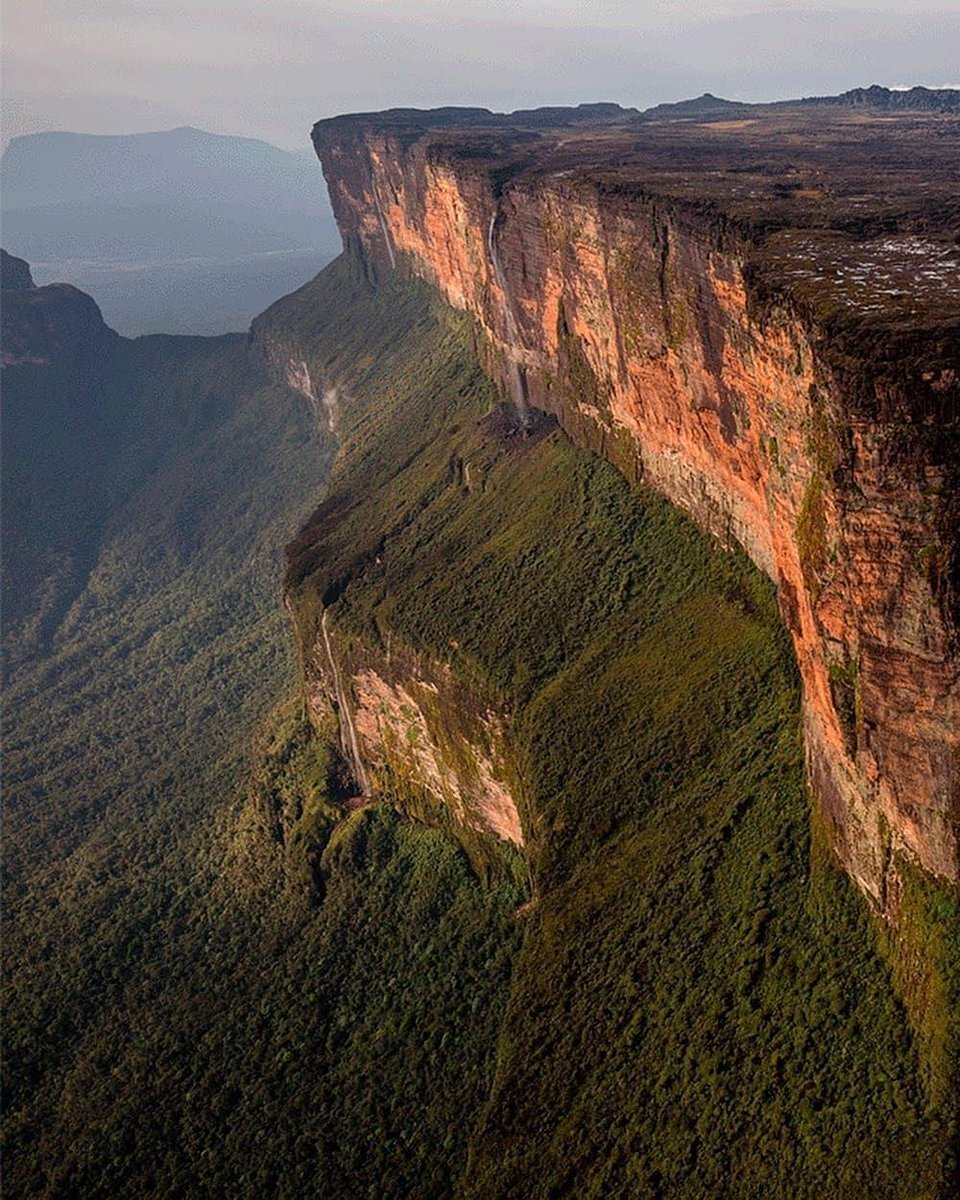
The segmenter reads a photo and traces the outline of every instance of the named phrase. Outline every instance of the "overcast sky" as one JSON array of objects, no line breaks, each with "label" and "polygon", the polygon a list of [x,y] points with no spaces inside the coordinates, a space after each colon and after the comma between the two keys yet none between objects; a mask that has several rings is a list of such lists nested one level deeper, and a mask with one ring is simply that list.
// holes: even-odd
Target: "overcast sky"
[{"label": "overcast sky", "polygon": [[633,0],[444,0],[191,0],[7,0],[3,15],[4,142],[19,133],[55,128],[92,132],[130,132],[188,124],[211,130],[265,138],[285,147],[305,149],[313,120],[340,112],[408,105],[468,104],[501,109],[607,99],[641,107],[707,92],[749,101],[831,93],[870,83],[957,85],[960,38],[960,0],[929,3],[902,0],[837,0],[814,9],[809,0]]}]

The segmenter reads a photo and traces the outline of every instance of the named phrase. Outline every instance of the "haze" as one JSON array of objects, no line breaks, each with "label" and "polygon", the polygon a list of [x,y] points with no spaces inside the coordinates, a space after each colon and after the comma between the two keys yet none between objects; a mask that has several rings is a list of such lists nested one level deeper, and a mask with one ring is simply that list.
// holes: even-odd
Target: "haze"
[{"label": "haze", "polygon": [[220,132],[262,137],[284,147],[304,149],[312,121],[335,113],[400,105],[475,104],[501,109],[602,99],[643,107],[709,91],[745,101],[830,93],[869,83],[955,85],[960,5],[876,0],[866,9],[854,2],[834,3],[822,11],[784,0],[774,7],[742,0],[629,3],[623,0],[430,3],[423,0],[361,0],[342,4],[292,0],[271,3],[195,1],[187,8],[156,0],[21,0],[4,12],[4,138],[52,128],[101,133],[129,132],[189,124]]}]

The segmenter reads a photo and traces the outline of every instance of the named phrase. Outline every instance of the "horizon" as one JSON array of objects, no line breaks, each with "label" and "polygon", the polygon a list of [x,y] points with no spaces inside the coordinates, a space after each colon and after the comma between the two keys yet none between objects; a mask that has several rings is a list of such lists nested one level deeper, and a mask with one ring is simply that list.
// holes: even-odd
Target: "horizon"
[{"label": "horizon", "polygon": [[[707,91],[668,101],[659,100],[643,108],[597,97],[561,105],[534,102],[517,109],[499,109],[480,104],[471,105],[438,103],[427,106],[392,105],[384,109],[358,110],[333,113],[316,120],[320,121],[342,116],[351,116],[391,110],[425,112],[441,109],[485,110],[496,116],[510,116],[518,112],[552,108],[569,108],[605,104],[617,105],[625,112],[636,112],[642,114],[660,106],[683,103],[708,98],[722,102],[757,106],[839,96],[854,91],[880,88],[890,92],[930,91],[960,91],[960,83],[906,83],[895,85],[872,83],[854,83],[838,92],[828,94],[809,92],[795,95],[774,97],[764,100],[745,101]],[[290,153],[314,156],[308,133],[307,146],[301,149],[280,145],[265,138],[242,133],[211,129],[188,123],[158,128],[148,128],[123,131],[105,130],[95,132],[65,128],[40,129],[4,137],[2,145],[3,154],[14,141],[43,136],[83,137],[113,139],[192,132],[214,137],[243,140],[262,144]]]},{"label": "horizon", "polygon": [[602,0],[585,15],[573,0],[522,0],[505,13],[497,3],[440,5],[428,0],[357,4],[349,0],[318,10],[300,0],[284,0],[266,13],[254,0],[240,0],[226,29],[219,8],[205,0],[195,4],[187,37],[173,10],[121,0],[58,0],[54,14],[39,0],[27,0],[4,14],[4,147],[16,136],[42,132],[78,132],[105,136],[166,131],[186,125],[229,136],[254,137],[290,151],[309,150],[309,130],[316,121],[334,115],[391,108],[484,107],[497,112],[570,104],[593,94],[640,110],[708,93],[744,103],[837,94],[859,85],[956,87],[955,45],[960,43],[960,6],[954,3],[837,0],[827,8],[791,0],[776,6],[731,0],[646,4],[641,14],[626,0]]}]

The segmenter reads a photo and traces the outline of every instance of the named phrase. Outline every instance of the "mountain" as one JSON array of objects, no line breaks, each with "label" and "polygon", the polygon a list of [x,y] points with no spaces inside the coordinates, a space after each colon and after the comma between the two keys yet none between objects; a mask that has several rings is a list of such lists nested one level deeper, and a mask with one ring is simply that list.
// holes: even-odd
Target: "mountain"
[{"label": "mountain", "polygon": [[[702,1195],[732,1179],[772,1196],[895,1194],[937,1179],[941,1145],[924,1107],[935,1099],[864,910],[815,826],[811,844],[799,741],[797,679],[770,583],[649,489],[636,487],[542,416],[521,431],[476,358],[470,325],[420,282],[394,278],[372,289],[345,258],[258,319],[251,339],[118,338],[84,394],[55,379],[57,336],[39,362],[5,368],[4,404],[31,415],[5,447],[4,479],[23,491],[16,524],[37,555],[58,551],[32,595],[47,607],[7,623],[6,837],[7,1067],[8,1190],[17,1195],[303,1195],[321,1182],[338,1196],[495,1196],[598,1185],[611,1195]],[[286,594],[304,675],[293,692],[274,550],[301,524],[287,555]],[[68,408],[77,428],[53,449],[54,469],[32,471]],[[320,507],[305,521],[329,463],[331,418],[340,449]],[[46,520],[60,494],[84,522]],[[72,549],[76,570],[65,587],[55,565]]]},{"label": "mountain", "polygon": [[32,276],[29,265],[25,260],[9,255],[5,250],[0,249],[0,286],[4,290],[10,289],[12,291],[32,289],[35,285]]},{"label": "mountain", "polygon": [[836,104],[856,108],[876,109],[894,112],[906,111],[960,114],[960,88],[930,88],[919,86],[902,89],[891,89],[875,84],[869,87],[851,89],[834,97],[818,97],[806,99],[801,103],[813,105]]},{"label": "mountain", "polygon": [[160,133],[115,136],[45,133],[12,139],[0,164],[5,239],[34,263],[40,281],[64,280],[95,289],[109,319],[125,332],[219,332],[241,329],[270,301],[301,283],[337,252],[339,243],[316,164],[305,155],[283,151],[264,142],[183,128]]},{"label": "mountain", "polygon": [[644,110],[642,115],[646,118],[681,117],[700,118],[718,116],[723,116],[753,107],[745,103],[723,99],[709,93],[705,93],[699,97],[678,102],[661,104]]},{"label": "mountain", "polygon": [[268,211],[315,218],[323,199],[317,194],[316,167],[306,156],[285,151],[259,140],[215,134],[188,127],[161,132],[112,136],[56,132],[32,134],[12,139],[3,157],[2,169],[5,205],[13,209],[101,203],[107,198],[121,206],[158,205],[190,201],[204,204],[237,203]]},{"label": "mountain", "polygon": [[[496,878],[504,857],[521,854],[531,877],[492,1087],[475,1127],[458,1196],[488,1198],[527,1195],[858,1197],[936,1195],[949,1162],[952,1042],[913,1032],[866,904],[829,847],[834,827],[811,812],[803,780],[799,682],[772,586],[742,553],[727,552],[674,507],[531,409],[524,423],[478,371],[476,324],[439,303],[436,291],[400,272],[385,276],[368,295],[357,260],[273,306],[254,325],[255,342],[332,407],[341,448],[327,496],[288,551],[287,597],[315,722],[339,715],[335,743],[356,790],[455,836],[479,876]],[[904,868],[910,908],[938,949],[918,973],[937,989],[957,974],[948,946],[957,913],[955,892],[933,890],[929,909]],[[327,1150],[321,1175],[347,1194],[406,1195],[391,1166],[344,1177]],[[481,361],[495,371],[500,364],[480,342]]]},{"label": "mountain", "polygon": [[[955,119],[944,129],[941,114],[891,121],[884,108],[866,139],[860,109],[800,105],[753,109],[734,122],[623,119],[573,133],[565,125],[531,139],[522,120],[511,137],[499,125],[482,145],[472,120],[461,131],[362,115],[317,123],[314,134],[346,245],[371,278],[380,281],[400,265],[427,279],[478,322],[490,346],[491,370],[517,405],[553,413],[577,440],[653,485],[728,543],[737,543],[776,582],[804,681],[811,784],[834,821],[838,851],[865,891],[883,905],[893,848],[953,881],[960,879],[956,818],[958,551],[956,520],[960,258],[955,241],[955,181],[960,162]],[[897,428],[896,470],[883,449],[892,425]],[[898,166],[906,158],[925,176],[922,188]],[[872,559],[879,537],[885,538],[885,570]],[[914,563],[929,559],[937,566],[918,574]]]},{"label": "mountain", "polygon": [[[358,271],[379,288],[410,274],[425,281],[474,324],[481,360],[512,408],[516,437],[537,429],[537,413],[552,415],[575,444],[610,461],[631,483],[660,492],[727,547],[739,547],[772,582],[802,682],[805,777],[824,839],[887,929],[911,926],[927,895],[941,895],[944,939],[918,977],[914,949],[893,956],[895,984],[920,1036],[924,1065],[949,1112],[958,1051],[957,983],[958,792],[960,571],[960,259],[954,235],[960,132],[956,117],[909,108],[898,117],[841,103],[751,108],[728,122],[625,118],[531,137],[524,121],[479,137],[476,125],[362,115],[318,122],[313,133],[348,253]],[[467,756],[410,698],[391,720],[382,711],[388,694],[417,698],[424,677],[450,707],[434,667],[424,665],[425,642],[448,663],[426,581],[404,626],[418,653],[406,661],[399,650],[402,582],[415,560],[391,572],[384,549],[361,551],[357,514],[321,511],[295,548],[290,586],[312,693],[353,707],[351,747],[365,771],[382,762],[388,779],[429,779],[426,759],[441,766],[443,800],[453,823],[471,831],[493,822],[476,793],[476,769],[489,734],[459,726],[472,748]],[[587,713],[543,743],[524,717],[524,689],[516,683],[500,714],[525,736],[482,792],[500,811],[511,797],[541,882],[554,880],[558,923],[569,929],[580,904],[567,880],[586,878],[581,856],[563,857],[581,826],[622,832],[639,784],[613,785],[626,761],[624,747],[597,779],[565,761],[536,800],[529,793],[543,761],[565,756]],[[564,1112],[536,1082],[554,1071],[547,1053],[531,1068],[520,1051],[501,1070],[488,1127],[492,1141],[474,1154],[478,1195],[519,1194],[525,1166],[547,1137],[560,1144],[555,1187],[564,1191]],[[484,613],[482,640],[498,637],[500,613],[520,628],[533,602],[517,577],[516,605],[471,592],[457,612]],[[495,492],[484,446],[451,452],[453,478]],[[529,1047],[537,1035],[520,1014],[541,1004],[533,979],[504,1042]],[[481,652],[451,617],[465,679]],[[598,600],[586,582],[583,591],[556,600],[552,610],[566,615]],[[463,576],[470,590],[496,555],[478,548]],[[634,700],[610,678],[607,723]],[[346,648],[332,686],[330,648],[342,620]],[[520,636],[531,654],[550,621],[547,612]],[[513,550],[507,524],[497,544],[533,567],[540,556]],[[612,726],[594,733],[589,759],[602,759]],[[838,1188],[843,1195],[883,1193],[877,1180]],[[946,1132],[939,1160],[952,1172],[954,1134]],[[561,616],[556,639],[571,646],[570,619]],[[945,997],[940,1017],[932,1019],[931,993]],[[497,710],[489,694],[467,708]],[[340,549],[338,518],[351,530]],[[391,661],[381,660],[387,626]],[[756,1180],[741,1190],[770,1193]]]},{"label": "mountain", "polygon": [[960,965],[955,806],[958,436],[954,117],[798,104],[682,121],[607,110],[509,117],[397,111],[320,122],[314,132],[346,252],[255,320],[247,337],[121,339],[98,320],[75,324],[71,290],[33,286],[26,263],[5,260],[4,340],[17,350],[4,370],[4,555],[16,537],[7,618],[5,979],[7,1189],[17,1195],[452,1197],[747,1197],[943,1200],[956,1194]]},{"label": "mountain", "polygon": [[2,258],[3,320],[2,358],[4,367],[27,364],[49,365],[55,363],[59,366],[82,370],[85,364],[98,360],[116,338],[116,334],[105,325],[99,308],[90,296],[67,284],[57,284],[39,288],[34,284],[29,264],[0,250]]},{"label": "mountain", "polygon": [[771,105],[731,101],[706,93],[699,97],[674,103],[661,104],[644,110],[640,115],[645,119],[682,118],[710,119],[728,116],[760,114],[769,109],[793,109],[818,106],[840,107],[892,112],[960,113],[960,90],[948,88],[932,89],[920,86],[907,89],[890,89],[876,84],[866,88],[856,88],[837,95],[809,97],[801,100],[778,101]]}]

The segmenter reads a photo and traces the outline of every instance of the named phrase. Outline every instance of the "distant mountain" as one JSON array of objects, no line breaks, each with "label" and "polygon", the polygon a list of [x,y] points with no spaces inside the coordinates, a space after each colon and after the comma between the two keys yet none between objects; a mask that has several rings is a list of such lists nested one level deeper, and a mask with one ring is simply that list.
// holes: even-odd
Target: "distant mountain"
[{"label": "distant mountain", "polygon": [[835,104],[851,107],[873,108],[894,111],[926,111],[960,113],[960,89],[948,88],[933,89],[917,86],[907,89],[892,89],[875,84],[865,88],[854,88],[836,96],[806,98],[801,102],[808,105]]},{"label": "distant mountain", "polygon": [[126,334],[163,331],[212,333],[241,329],[271,301],[300,285],[338,252],[340,244],[319,166],[311,153],[294,154],[258,140],[218,135],[187,127],[164,132],[114,136],[46,132],[12,139],[0,165],[5,242],[34,265],[39,283],[63,280],[97,292],[108,320]]},{"label": "distant mountain", "polygon": [[855,88],[840,94],[779,101],[769,104],[759,104],[729,100],[706,93],[698,97],[671,103],[664,103],[642,111],[642,119],[685,118],[712,118],[732,115],[750,110],[804,106],[835,106],[878,109],[892,111],[960,112],[960,90],[947,88],[934,89],[918,86],[907,89],[891,89],[875,84],[868,87]]},{"label": "distant mountain", "polygon": [[189,126],[168,131],[114,136],[53,132],[33,134],[12,139],[0,163],[5,209],[112,202],[121,206],[145,207],[169,204],[241,204],[314,219],[326,209],[323,181],[312,154],[287,152],[260,140],[213,134]]},{"label": "distant mountain", "polygon": [[751,107],[744,102],[732,101],[715,96],[710,93],[705,93],[698,97],[673,103],[664,103],[645,110],[642,115],[645,118],[684,117],[706,117],[723,115]]}]

